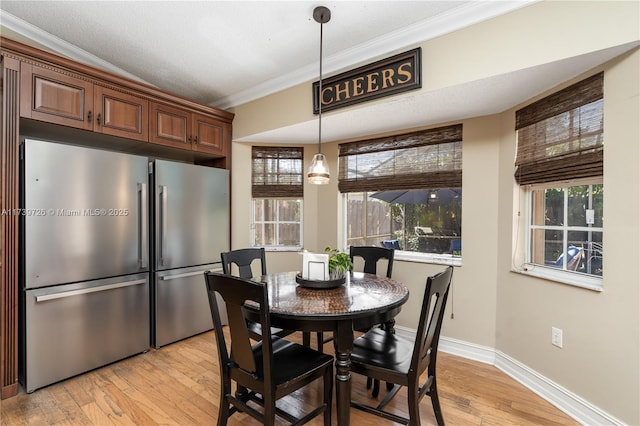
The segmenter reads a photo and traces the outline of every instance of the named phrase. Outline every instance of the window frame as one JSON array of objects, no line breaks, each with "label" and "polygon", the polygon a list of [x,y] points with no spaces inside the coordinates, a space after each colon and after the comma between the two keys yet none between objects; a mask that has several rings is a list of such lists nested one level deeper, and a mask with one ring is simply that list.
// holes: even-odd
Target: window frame
[{"label": "window frame", "polygon": [[[514,221],[515,234],[514,238],[512,271],[597,291],[603,291],[603,277],[572,271],[562,270],[529,262],[531,255],[532,214],[531,209],[533,190],[543,188],[565,188],[598,182],[603,184],[604,176],[604,73],[602,71],[543,97],[515,112],[516,148],[514,167],[514,189],[524,200],[518,200],[518,208],[524,207],[524,220],[520,221],[522,210],[518,211]],[[550,156],[555,144],[564,148]],[[519,236],[524,232],[524,247],[519,245]],[[604,241],[605,227],[603,222],[601,235]],[[516,266],[517,258],[521,259],[520,265]],[[566,135],[564,141],[557,135]]]},{"label": "window frame", "polygon": [[[358,192],[372,193],[377,191],[423,189],[434,190],[450,188],[462,188],[463,158],[463,122],[406,133],[343,143],[339,145],[339,157],[338,188],[342,196],[343,239],[342,244],[346,249],[348,236],[348,212],[347,193]],[[462,265],[462,256],[455,256],[447,254],[416,252],[396,249],[395,259],[416,262],[455,265]],[[416,151],[427,151],[428,162],[423,163],[429,167],[416,167],[415,161],[403,161],[405,157],[417,158]],[[376,162],[375,155],[382,153],[389,156],[383,163],[380,159]]]},{"label": "window frame", "polygon": [[[602,276],[591,275],[579,272],[542,265],[532,262],[532,229],[539,229],[551,230],[556,229],[562,229],[565,234],[563,238],[563,251],[568,232],[575,231],[581,231],[582,226],[570,226],[565,219],[565,225],[555,226],[533,225],[532,207],[533,203],[533,194],[535,190],[555,188],[563,188],[567,189],[575,186],[603,184],[603,177],[595,177],[566,181],[535,184],[521,186],[525,198],[523,231],[525,236],[522,250],[523,262],[520,268],[513,271],[556,282],[596,291],[603,291],[604,271]],[[563,207],[563,218],[567,215],[568,204],[564,202]],[[604,235],[604,223],[602,227],[592,228]]]},{"label": "window frame", "polygon": [[[251,247],[262,247],[269,251],[298,251],[303,248],[304,228],[304,148],[297,146],[252,146],[252,161],[251,170],[252,190],[250,236]],[[280,226],[287,223],[299,225],[299,240],[297,245],[257,245],[257,227],[274,224],[276,243],[278,243]],[[256,215],[257,203],[265,200],[270,200],[278,203],[275,210],[277,216],[275,221],[264,221],[256,222]],[[280,210],[279,202],[296,200],[299,205],[299,221],[279,221]],[[293,162],[297,163],[294,168],[288,169],[285,164]],[[262,167],[257,166],[262,163]]]},{"label": "window frame", "polygon": [[[451,254],[431,253],[402,250],[395,249],[394,259],[402,261],[406,261],[418,263],[422,263],[457,266],[462,266],[463,262],[463,255],[457,256]],[[343,223],[342,232],[342,241],[341,245],[345,250],[349,250],[348,239],[348,198],[349,192],[339,194],[341,195],[341,203]],[[368,191],[368,193],[374,192],[376,191]],[[462,240],[462,235],[460,237]]]},{"label": "window frame", "polygon": [[[304,203],[302,198],[280,198],[263,197],[259,198],[252,198],[251,219],[251,247],[260,247],[265,248],[266,251],[299,251],[303,248],[304,234],[304,209]],[[260,200],[283,201],[291,201],[291,200],[299,202],[300,216],[299,222],[287,221],[278,221],[279,217],[276,221],[270,221],[258,222],[261,224],[266,224],[271,223],[275,225],[276,233],[276,240],[278,240],[277,234],[278,236],[279,225],[287,223],[294,224],[298,224],[300,228],[300,240],[298,245],[256,245],[256,228],[258,223],[256,220],[256,202]],[[277,208],[276,211],[278,216],[281,209]]]}]

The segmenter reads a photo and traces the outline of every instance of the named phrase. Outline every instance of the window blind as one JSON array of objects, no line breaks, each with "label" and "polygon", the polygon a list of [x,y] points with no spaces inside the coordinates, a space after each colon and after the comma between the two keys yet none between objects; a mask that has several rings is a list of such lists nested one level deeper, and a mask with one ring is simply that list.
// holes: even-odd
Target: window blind
[{"label": "window blind", "polygon": [[354,192],[377,191],[400,189],[421,189],[458,188],[462,186],[462,124],[448,126],[398,135],[361,141],[339,144],[339,165],[338,186],[341,193]]},{"label": "window blind", "polygon": [[540,100],[516,112],[517,150],[515,179],[520,184],[532,184],[588,177],[602,176],[603,172],[603,73],[599,73]]},{"label": "window blind", "polygon": [[303,157],[304,149],[296,147],[258,147],[254,146],[252,149],[252,198],[303,198]]}]

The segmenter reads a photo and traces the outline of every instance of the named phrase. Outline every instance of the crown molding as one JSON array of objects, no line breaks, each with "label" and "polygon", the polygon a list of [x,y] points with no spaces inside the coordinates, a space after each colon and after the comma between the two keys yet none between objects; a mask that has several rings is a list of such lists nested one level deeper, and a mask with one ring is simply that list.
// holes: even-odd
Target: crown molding
[{"label": "crown molding", "polygon": [[[516,1],[476,1],[468,3],[428,20],[421,21],[402,29],[368,41],[333,55],[323,58],[323,66],[327,78],[332,73],[354,67],[358,65],[379,59],[383,55],[395,53],[401,49],[416,47],[426,41],[538,2],[541,0],[520,0]],[[312,80],[317,79],[318,62],[316,62],[242,91],[227,97],[217,99],[211,104],[225,110]]]},{"label": "crown molding", "polygon": [[39,45],[34,47],[42,47],[51,52],[85,64],[90,65],[115,74],[120,75],[145,84],[155,87],[155,85],[149,83],[139,77],[124,70],[96,56],[41,29],[19,18],[4,11],[1,11],[1,26],[6,28]]},{"label": "crown molding", "polygon": [[[323,58],[325,71],[328,75],[379,59],[386,55],[398,52],[402,49],[413,48],[430,39],[467,27],[540,1],[541,0],[514,0],[512,1],[475,1],[463,3],[458,7],[431,19],[418,22],[402,29],[368,41],[333,55]],[[1,15],[1,25],[55,53],[86,64],[153,86],[154,85],[96,56],[2,10]],[[209,105],[224,109],[229,109],[309,81],[317,79],[318,62],[316,62],[228,96],[216,99]]]}]

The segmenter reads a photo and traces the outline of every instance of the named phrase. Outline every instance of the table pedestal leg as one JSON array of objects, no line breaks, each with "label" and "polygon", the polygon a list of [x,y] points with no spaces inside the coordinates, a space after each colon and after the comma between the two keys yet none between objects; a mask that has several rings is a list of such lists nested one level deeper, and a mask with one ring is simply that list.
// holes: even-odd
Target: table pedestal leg
[{"label": "table pedestal leg", "polygon": [[336,376],[335,384],[336,390],[336,402],[338,426],[347,426],[350,422],[351,378],[350,371],[351,364],[350,357],[353,347],[353,339],[354,341],[353,328],[351,322],[347,322],[338,324],[334,337],[334,345],[336,361],[335,360]]}]

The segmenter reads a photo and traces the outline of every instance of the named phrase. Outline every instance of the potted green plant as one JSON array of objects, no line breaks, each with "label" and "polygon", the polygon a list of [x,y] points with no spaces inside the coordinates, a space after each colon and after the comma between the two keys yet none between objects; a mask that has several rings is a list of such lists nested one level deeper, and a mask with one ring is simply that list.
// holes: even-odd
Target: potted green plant
[{"label": "potted green plant", "polygon": [[339,279],[345,276],[348,272],[353,270],[353,264],[350,257],[348,253],[341,252],[337,249],[333,249],[330,247],[326,247],[325,250],[330,256],[329,259],[329,270],[330,280]]}]

